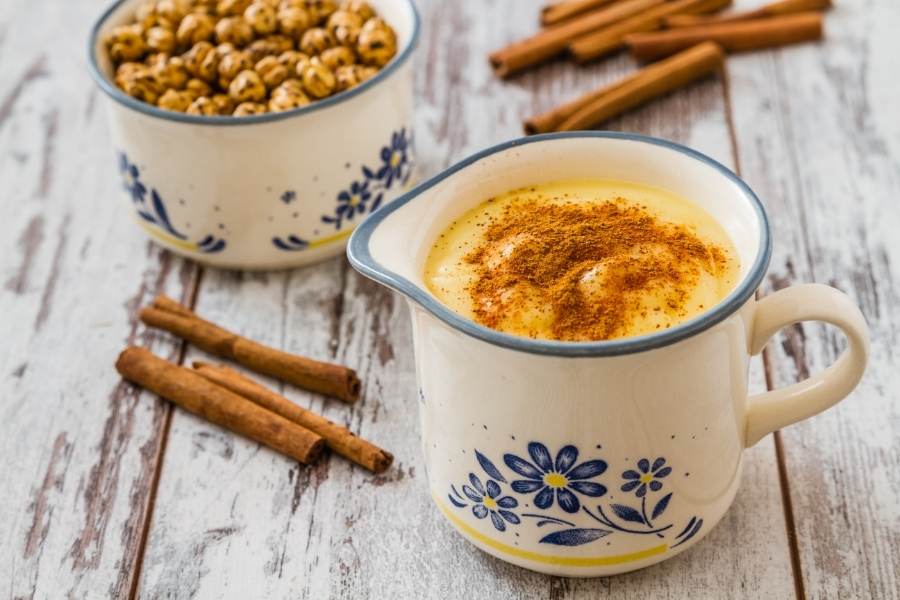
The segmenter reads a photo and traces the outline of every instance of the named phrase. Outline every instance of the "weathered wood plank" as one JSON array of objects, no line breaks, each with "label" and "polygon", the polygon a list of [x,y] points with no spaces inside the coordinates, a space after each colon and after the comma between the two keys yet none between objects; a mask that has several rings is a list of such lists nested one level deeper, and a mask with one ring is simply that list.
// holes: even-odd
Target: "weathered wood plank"
[{"label": "weathered wood plank", "polygon": [[[897,30],[900,20],[895,1],[841,2],[827,15],[827,39],[822,43],[733,58],[729,63],[732,101],[740,159],[745,177],[768,205],[772,215],[776,249],[767,286],[771,291],[796,282],[817,281],[832,284],[850,294],[860,305],[872,329],[871,367],[858,390],[837,408],[781,433],[795,522],[803,585],[809,598],[900,598],[900,437],[897,433],[900,414],[895,398],[900,382],[896,349],[900,333],[897,310],[900,293],[900,226],[900,118],[897,89]],[[776,386],[786,385],[830,364],[844,346],[840,334],[819,324],[805,324],[785,331],[768,349],[769,375]]]},{"label": "weathered wood plank", "polygon": [[96,90],[84,71],[84,36],[90,21],[106,2],[98,0],[84,3],[56,2],[39,11],[26,2],[4,2],[0,14],[0,177],[3,198],[0,204],[0,375],[0,446],[4,455],[0,467],[0,589],[12,598],[126,597],[131,585],[132,567],[142,543],[142,527],[162,428],[169,409],[162,403],[121,383],[112,366],[118,351],[128,342],[148,344],[164,355],[175,356],[177,348],[167,340],[155,341],[135,323],[135,308],[162,290],[179,298],[190,292],[197,269],[151,247],[136,231],[118,180],[102,114],[94,110]]},{"label": "weathered wood plank", "polygon": [[[588,581],[562,580],[533,574],[484,555],[457,536],[431,506],[419,448],[411,342],[407,311],[401,299],[356,275],[342,260],[293,272],[264,275],[206,273],[198,300],[198,312],[259,339],[295,352],[342,361],[359,369],[365,385],[364,401],[350,408],[288,387],[286,395],[347,425],[395,452],[398,462],[385,476],[375,477],[334,457],[309,470],[179,412],[174,413],[139,589],[143,598],[236,596],[321,598],[460,597],[474,589],[496,598],[584,598],[605,589],[614,598],[677,597],[787,598],[794,594],[773,445],[769,439],[749,453],[745,484],[735,508],[704,544],[661,566],[617,578]],[[423,173],[432,174],[473,151],[520,134],[521,118],[633,68],[625,57],[583,70],[558,62],[510,82],[498,82],[487,69],[486,52],[535,27],[538,3],[506,2],[430,3],[422,5],[425,29],[418,59],[416,141]],[[713,78],[611,124],[613,128],[641,131],[688,143],[728,163],[732,162],[721,83]],[[758,368],[754,380],[761,389],[762,375]]]}]

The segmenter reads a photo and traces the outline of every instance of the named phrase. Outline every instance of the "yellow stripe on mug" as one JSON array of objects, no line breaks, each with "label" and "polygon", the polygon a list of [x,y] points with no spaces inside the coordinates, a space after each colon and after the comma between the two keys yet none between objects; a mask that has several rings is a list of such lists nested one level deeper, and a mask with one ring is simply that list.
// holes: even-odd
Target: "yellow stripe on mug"
[{"label": "yellow stripe on mug", "polygon": [[446,505],[435,496],[435,501],[447,518],[461,531],[475,540],[505,554],[515,557],[548,564],[580,567],[603,566],[628,563],[637,561],[666,552],[669,548],[667,544],[657,545],[644,550],[625,554],[591,557],[573,557],[548,555],[525,550],[502,543],[480,532],[453,513]]}]

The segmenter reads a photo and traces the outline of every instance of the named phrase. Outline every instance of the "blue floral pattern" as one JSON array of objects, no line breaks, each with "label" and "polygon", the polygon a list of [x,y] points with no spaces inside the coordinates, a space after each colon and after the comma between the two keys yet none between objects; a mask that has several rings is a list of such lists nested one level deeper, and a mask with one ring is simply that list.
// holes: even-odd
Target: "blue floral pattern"
[{"label": "blue floral pattern", "polygon": [[125,152],[118,152],[118,159],[119,172],[123,179],[123,187],[130,197],[139,218],[149,225],[148,232],[157,235],[170,243],[181,246],[185,249],[205,253],[216,253],[225,249],[227,241],[210,234],[195,242],[190,242],[187,235],[174,226],[170,218],[165,202],[156,188],[150,188],[150,202],[147,201],[147,187],[141,180],[140,168],[129,160]]},{"label": "blue floral pattern", "polygon": [[554,491],[558,506],[568,513],[575,513],[579,511],[581,504],[574,492],[590,497],[601,497],[608,491],[604,485],[586,480],[600,475],[606,471],[607,463],[601,460],[590,460],[575,466],[579,453],[575,446],[567,445],[560,449],[553,461],[547,447],[538,442],[530,442],[527,449],[533,463],[525,460],[513,454],[504,454],[504,462],[508,467],[526,479],[513,481],[511,486],[514,491],[521,493],[537,492],[533,500],[537,508],[546,509],[553,505]]},{"label": "blue floral pattern", "polygon": [[638,470],[628,470],[622,473],[622,477],[627,481],[621,487],[621,491],[628,492],[634,490],[637,497],[644,497],[648,488],[654,492],[662,489],[663,485],[659,480],[664,478],[670,474],[672,470],[671,467],[665,466],[666,460],[660,456],[651,465],[648,459],[640,459],[637,466]]},{"label": "blue floral pattern", "polygon": [[[514,475],[509,477],[485,454],[475,448],[474,455],[486,478],[471,472],[460,493],[455,485],[451,485],[448,500],[459,509],[468,508],[477,520],[489,518],[494,528],[501,533],[523,524],[523,519],[529,519],[539,528],[556,529],[548,533],[542,533],[538,543],[562,546],[581,546],[611,535],[646,535],[670,540],[668,548],[675,548],[693,538],[703,526],[703,519],[695,516],[673,537],[675,523],[664,521],[674,493],[663,493],[663,479],[671,475],[672,469],[663,457],[638,459],[635,469],[628,468],[622,471],[620,489],[640,499],[639,506],[629,502],[604,503],[598,500],[608,493],[606,484],[593,480],[606,474],[608,464],[604,459],[592,458],[579,463],[579,449],[573,445],[564,445],[553,455],[544,443],[533,441],[526,445],[528,460],[515,453],[503,453],[503,463]],[[503,495],[501,484],[507,484],[513,494],[524,495],[532,500],[537,512],[514,512],[521,504],[513,495]],[[565,513],[585,515],[581,525],[552,514],[554,503]]]},{"label": "blue floral pattern", "polygon": [[[413,172],[412,149],[412,139],[405,127],[392,133],[390,142],[381,148],[379,153],[381,164],[373,167],[363,165],[360,170],[360,176],[352,180],[336,194],[336,204],[333,212],[320,217],[321,222],[333,226],[336,231],[341,231],[345,225],[375,211],[381,206],[386,192],[408,183]],[[289,251],[304,250],[335,239],[333,236],[311,241],[292,234],[284,236],[276,236],[272,238],[273,245],[280,250]],[[281,194],[280,200],[287,205],[296,198],[295,191],[289,190]]]},{"label": "blue floral pattern", "polygon": [[[520,517],[510,510],[518,507],[518,501],[513,497],[506,495],[502,495],[500,485],[492,479],[487,479],[484,485],[475,473],[470,473],[469,478],[471,486],[465,483],[462,487],[464,495],[472,504],[471,508],[474,516],[480,520],[490,516],[492,524],[497,531],[506,531],[506,522],[515,525],[521,523]],[[466,506],[465,499],[459,496],[454,486],[450,491],[457,496],[450,495],[450,501],[458,507]]]}]

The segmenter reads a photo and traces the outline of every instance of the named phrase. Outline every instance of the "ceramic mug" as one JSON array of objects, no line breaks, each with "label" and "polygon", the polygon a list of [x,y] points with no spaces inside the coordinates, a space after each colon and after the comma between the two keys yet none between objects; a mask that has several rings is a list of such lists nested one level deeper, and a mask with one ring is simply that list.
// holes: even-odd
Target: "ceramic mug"
[{"label": "ceramic mug", "polygon": [[119,0],[97,20],[88,43],[91,75],[106,94],[115,166],[122,181],[122,195],[117,199],[129,205],[138,225],[157,243],[177,253],[212,266],[247,269],[287,268],[311,263],[342,253],[352,229],[367,215],[406,192],[413,170],[412,131],[413,101],[411,56],[419,35],[419,17],[411,0],[370,0],[377,11],[397,32],[397,55],[371,79],[347,91],[290,111],[250,116],[199,116],[163,110],[129,97],[111,82],[112,66],[102,41],[114,27],[129,22],[141,0]]},{"label": "ceramic mug", "polygon": [[[347,254],[358,271],[408,297],[412,313],[422,437],[431,494],[442,513],[465,538],[497,558],[540,572],[566,576],[604,576],[637,569],[669,558],[699,542],[724,515],[739,488],[743,451],[769,432],[819,413],[847,396],[863,374],[868,352],[868,330],[862,314],[843,292],[823,285],[801,285],[778,291],[759,301],[754,297],[768,266],[773,241],[764,208],[747,185],[721,164],[684,146],[638,135],[602,132],[579,132],[530,137],[493,147],[455,165],[367,219],[351,237]],[[526,339],[487,329],[450,311],[428,291],[423,281],[424,261],[437,235],[461,214],[487,198],[522,186],[586,177],[619,179],[666,189],[696,202],[719,222],[731,238],[742,262],[740,282],[722,302],[702,315],[656,334],[609,341],[581,343]],[[778,329],[805,319],[836,324],[847,336],[848,348],[826,371],[786,388],[748,397],[748,362]]]}]

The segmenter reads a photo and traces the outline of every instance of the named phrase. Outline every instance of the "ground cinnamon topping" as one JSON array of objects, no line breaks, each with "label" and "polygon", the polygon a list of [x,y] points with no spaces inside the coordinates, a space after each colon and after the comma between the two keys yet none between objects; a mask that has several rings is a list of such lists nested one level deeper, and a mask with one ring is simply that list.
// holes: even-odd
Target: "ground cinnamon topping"
[{"label": "ground cinnamon topping", "polygon": [[[496,329],[519,313],[540,311],[542,319],[547,319],[554,339],[570,341],[603,340],[622,336],[632,321],[647,316],[647,310],[663,311],[675,317],[683,314],[686,299],[704,271],[714,276],[724,268],[728,258],[720,247],[703,241],[688,227],[660,220],[642,207],[619,199],[595,203],[546,203],[530,198],[510,203],[499,216],[481,223],[484,242],[466,255],[464,260],[474,266],[476,275],[468,287],[474,306],[474,317],[480,324]],[[652,292],[661,302],[647,302],[648,292]]]}]

